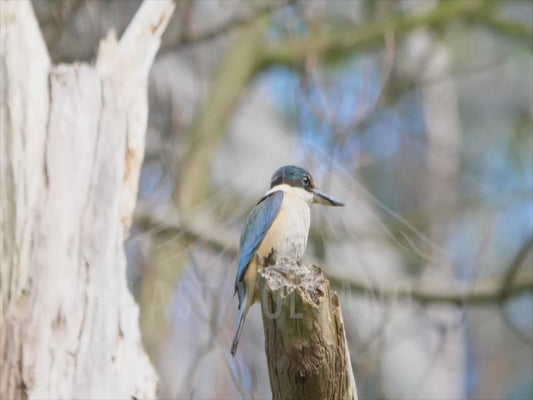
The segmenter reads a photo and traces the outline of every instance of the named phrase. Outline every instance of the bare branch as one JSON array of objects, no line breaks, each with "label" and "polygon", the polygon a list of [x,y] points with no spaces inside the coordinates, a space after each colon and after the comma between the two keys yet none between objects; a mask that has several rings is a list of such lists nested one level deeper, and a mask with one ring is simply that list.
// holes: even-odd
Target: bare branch
[{"label": "bare branch", "polygon": [[[345,289],[357,294],[374,293],[376,297],[388,300],[398,298],[411,299],[423,304],[432,303],[450,303],[462,306],[485,305],[500,302],[500,295],[501,279],[487,279],[478,282],[471,287],[463,284],[458,283],[454,283],[455,289],[443,288],[417,288],[417,284],[409,281],[404,281],[401,286],[394,286],[380,287],[372,286],[362,281],[351,278],[343,278],[329,275],[328,277],[333,286]],[[516,282],[509,287],[506,297],[508,299],[527,292],[533,292],[533,278],[525,276],[520,281]]]},{"label": "bare branch", "polygon": [[[474,286],[456,283],[452,287],[457,289],[441,288],[419,288],[417,283],[408,280],[402,281],[401,287],[377,287],[368,282],[351,277],[347,278],[328,274],[328,278],[333,286],[339,290],[346,290],[356,294],[365,294],[372,293],[378,298],[387,300],[401,298],[409,298],[422,304],[433,303],[450,303],[460,305],[483,305],[501,302],[502,296],[502,279],[489,279],[477,282]],[[223,251],[231,256],[238,257],[237,241],[231,242],[231,234],[210,235],[206,229],[200,230],[179,221],[172,221],[145,214],[137,214],[136,219],[141,226],[156,232],[168,231],[183,235],[190,241],[197,241],[209,247],[215,251]],[[506,290],[505,299],[513,298],[527,292],[533,292],[533,277],[525,276],[518,281],[514,278]],[[512,266],[516,265],[516,257],[512,264]]]},{"label": "bare branch", "polygon": [[347,28],[335,31],[313,31],[307,37],[273,43],[265,50],[265,64],[282,64],[298,68],[310,54],[326,56],[382,43],[386,37],[386,33],[393,34],[397,37],[405,34],[419,27],[441,25],[455,19],[469,17],[479,12],[487,3],[481,0],[471,1],[449,1],[443,2],[431,12],[420,15],[396,16],[361,26]]}]

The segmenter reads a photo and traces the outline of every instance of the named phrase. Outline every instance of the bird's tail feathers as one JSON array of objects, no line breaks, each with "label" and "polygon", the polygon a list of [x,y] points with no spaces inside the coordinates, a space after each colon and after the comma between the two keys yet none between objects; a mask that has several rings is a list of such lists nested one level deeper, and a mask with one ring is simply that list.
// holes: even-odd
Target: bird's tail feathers
[{"label": "bird's tail feathers", "polygon": [[245,302],[246,294],[246,286],[244,281],[237,281],[235,285],[235,288],[234,297],[236,293],[237,295],[238,293],[239,307],[240,310],[241,308]]},{"label": "bird's tail feathers", "polygon": [[235,331],[234,337],[231,349],[231,353],[234,358],[235,356],[240,337],[242,328],[246,317],[246,312],[248,307],[247,306],[246,295],[245,293],[244,297],[240,303],[241,307],[240,307],[237,325]]}]

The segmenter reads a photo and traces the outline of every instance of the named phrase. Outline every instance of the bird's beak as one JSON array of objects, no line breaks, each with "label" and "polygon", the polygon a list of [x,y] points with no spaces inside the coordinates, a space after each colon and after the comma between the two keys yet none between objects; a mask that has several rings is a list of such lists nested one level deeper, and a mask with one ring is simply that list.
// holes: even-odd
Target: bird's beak
[{"label": "bird's beak", "polygon": [[324,205],[329,206],[344,206],[345,204],[332,198],[332,197],[322,192],[317,189],[314,189],[313,192],[314,198],[313,202]]}]

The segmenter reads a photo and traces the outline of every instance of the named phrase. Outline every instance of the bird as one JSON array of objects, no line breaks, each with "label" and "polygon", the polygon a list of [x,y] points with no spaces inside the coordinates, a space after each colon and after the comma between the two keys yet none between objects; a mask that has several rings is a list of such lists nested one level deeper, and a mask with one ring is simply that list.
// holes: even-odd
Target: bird
[{"label": "bird", "polygon": [[276,170],[271,179],[270,188],[258,202],[248,216],[243,227],[240,238],[238,271],[236,275],[234,295],[238,293],[239,307],[238,319],[230,354],[235,357],[236,352],[244,322],[251,305],[259,300],[259,290],[257,286],[257,271],[265,265],[265,261],[274,256],[292,259],[298,261],[302,259],[307,243],[310,224],[310,204],[315,203],[330,206],[345,206],[342,202],[338,201],[317,189],[311,174],[303,168],[293,165],[287,165]]}]

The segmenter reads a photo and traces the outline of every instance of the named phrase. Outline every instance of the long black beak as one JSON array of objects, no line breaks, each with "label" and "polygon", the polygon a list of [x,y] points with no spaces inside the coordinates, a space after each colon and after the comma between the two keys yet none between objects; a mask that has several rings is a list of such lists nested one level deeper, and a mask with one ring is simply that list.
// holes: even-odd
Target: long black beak
[{"label": "long black beak", "polygon": [[314,198],[314,202],[320,204],[328,206],[344,206],[345,204],[332,198],[332,197],[322,192],[317,189],[313,189]]}]

